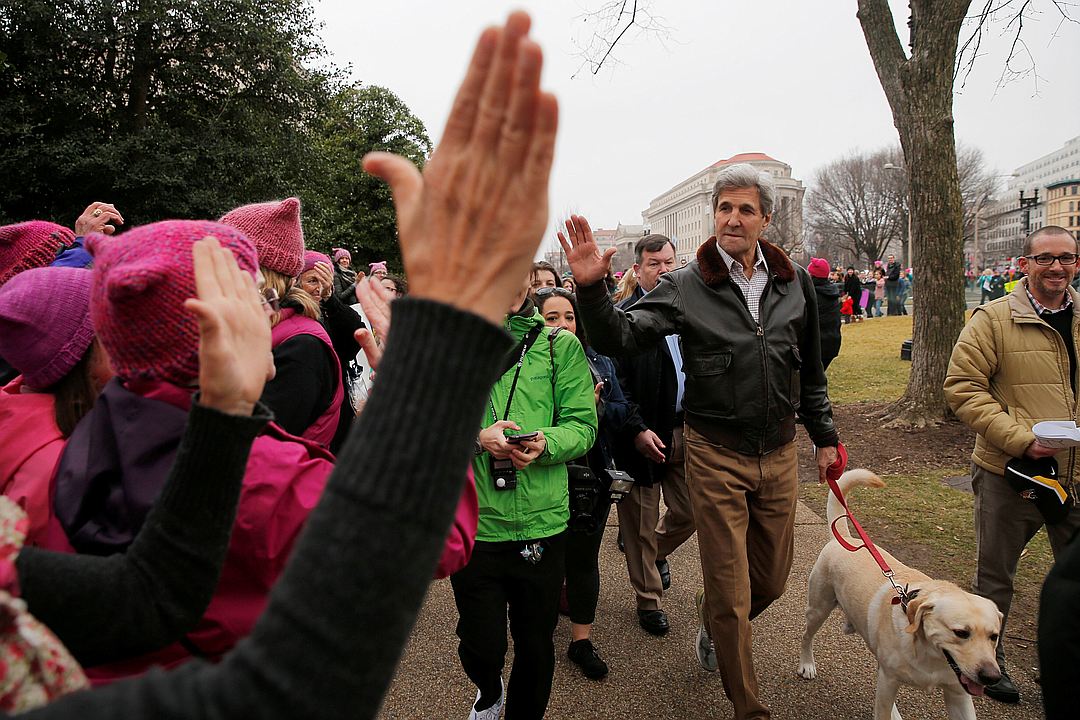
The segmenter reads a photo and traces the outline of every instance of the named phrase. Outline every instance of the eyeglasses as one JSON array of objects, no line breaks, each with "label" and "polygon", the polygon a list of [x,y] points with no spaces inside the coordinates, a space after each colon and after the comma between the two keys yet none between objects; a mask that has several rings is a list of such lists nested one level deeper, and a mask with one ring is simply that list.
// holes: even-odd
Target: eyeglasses
[{"label": "eyeglasses", "polygon": [[260,291],[261,296],[260,301],[268,315],[279,312],[281,308],[280,302],[280,298],[276,290],[272,288],[266,288]]},{"label": "eyeglasses", "polygon": [[536,290],[535,295],[538,299],[552,294],[568,298],[573,298],[573,293],[566,289],[559,287],[544,287]]},{"label": "eyeglasses", "polygon": [[1037,265],[1044,266],[1051,266],[1056,260],[1063,266],[1075,265],[1078,260],[1078,255],[1073,253],[1067,253],[1055,256],[1048,254],[1043,254],[1032,256],[1023,256],[1026,258],[1034,261]]}]

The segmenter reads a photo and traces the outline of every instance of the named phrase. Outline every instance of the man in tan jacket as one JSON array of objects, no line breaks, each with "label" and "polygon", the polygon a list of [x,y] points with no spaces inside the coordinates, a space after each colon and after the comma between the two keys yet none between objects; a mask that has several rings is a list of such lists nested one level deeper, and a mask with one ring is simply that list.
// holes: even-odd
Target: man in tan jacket
[{"label": "man in tan jacket", "polygon": [[[1018,265],[1026,275],[1009,295],[976,308],[954,347],[944,387],[946,399],[958,417],[978,433],[972,458],[977,565],[974,592],[995,602],[1004,616],[997,652],[1003,680],[985,690],[988,696],[1003,702],[1019,702],[1019,692],[1004,667],[1005,625],[1013,593],[1013,581],[1020,554],[1045,521],[1035,505],[1020,496],[1004,479],[1005,465],[1013,458],[1056,457],[1061,482],[1072,490],[1080,471],[1077,449],[1055,450],[1041,444],[1030,429],[1041,420],[1077,420],[1077,335],[1080,318],[1080,296],[1069,286],[1077,271],[1078,242],[1066,229],[1049,225],[1029,235]],[[1064,520],[1046,526],[1054,554],[1058,555],[1080,525],[1080,512],[1074,504]]]}]

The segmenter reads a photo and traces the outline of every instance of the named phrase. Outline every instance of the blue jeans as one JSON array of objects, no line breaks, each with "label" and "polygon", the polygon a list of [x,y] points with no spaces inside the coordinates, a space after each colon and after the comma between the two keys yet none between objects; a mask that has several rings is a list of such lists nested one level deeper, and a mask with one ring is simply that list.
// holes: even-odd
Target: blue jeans
[{"label": "blue jeans", "polygon": [[872,311],[873,316],[879,317],[883,316],[882,305],[883,300],[881,299],[875,298],[873,302]]}]

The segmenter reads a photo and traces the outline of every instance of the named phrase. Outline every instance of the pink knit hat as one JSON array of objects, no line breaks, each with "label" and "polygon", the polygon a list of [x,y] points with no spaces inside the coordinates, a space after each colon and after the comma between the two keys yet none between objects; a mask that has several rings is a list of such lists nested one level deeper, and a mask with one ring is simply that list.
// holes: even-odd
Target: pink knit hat
[{"label": "pink knit hat", "polygon": [[378,262],[369,263],[369,269],[371,274],[381,271],[384,273],[388,273],[387,265],[385,261],[376,261]]},{"label": "pink knit hat", "polygon": [[67,375],[85,355],[94,337],[89,308],[93,274],[90,270],[59,267],[43,267],[22,272],[0,288],[0,355],[22,374],[26,386],[40,390],[48,388]]},{"label": "pink knit hat", "polygon": [[66,244],[73,244],[75,237],[74,232],[67,228],[47,221],[29,221],[0,227],[0,286],[19,273],[30,268],[43,267],[52,263],[59,249]]},{"label": "pink knit hat", "polygon": [[94,233],[88,237],[88,247],[95,257],[94,280],[91,301],[91,316],[100,341],[108,353],[116,375],[122,379],[158,379],[182,386],[188,385],[197,379],[199,334],[196,317],[183,307],[183,302],[196,294],[192,250],[195,241],[211,235],[233,252],[241,269],[254,275],[259,265],[255,245],[234,228],[207,221],[163,221],[135,228],[116,238]]},{"label": "pink knit hat", "polygon": [[831,269],[827,260],[820,258],[812,258],[807,267],[808,272],[811,277],[820,278],[827,278]]},{"label": "pink knit hat", "polygon": [[341,248],[332,248],[333,255],[333,259],[336,264],[340,259],[345,258],[351,263],[351,253],[347,249]]},{"label": "pink knit hat", "polygon": [[332,265],[329,257],[322,253],[309,250],[304,252],[304,258],[303,267],[301,272],[306,272],[313,269],[316,263],[324,263],[328,265]]},{"label": "pink knit hat", "polygon": [[225,214],[219,221],[241,231],[253,242],[257,250],[260,266],[280,273],[288,277],[297,277],[303,268],[304,239],[300,218],[300,199],[293,197],[284,200],[242,206]]}]

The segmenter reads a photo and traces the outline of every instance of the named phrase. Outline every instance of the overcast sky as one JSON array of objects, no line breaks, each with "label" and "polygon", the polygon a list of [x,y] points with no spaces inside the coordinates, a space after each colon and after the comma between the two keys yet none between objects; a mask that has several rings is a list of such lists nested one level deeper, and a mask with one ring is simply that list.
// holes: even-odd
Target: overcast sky
[{"label": "overcast sky", "polygon": [[[574,44],[587,41],[592,25],[581,21],[583,11],[597,7],[603,0],[549,0],[511,3],[493,0],[357,2],[353,0],[317,0],[316,13],[325,24],[322,35],[335,64],[351,66],[354,79],[390,88],[424,121],[433,140],[437,141],[477,35],[485,25],[502,22],[510,8],[523,7],[533,16],[533,35],[545,52],[544,87],[556,93],[560,104],[560,129],[551,189],[552,220],[571,211],[586,213],[595,228],[638,223],[650,200],[716,160],[742,152],[763,152],[792,166],[794,175],[809,186],[816,168],[855,149],[871,150],[898,141],[887,102],[879,84],[857,20],[855,0],[711,0],[654,0],[652,7],[670,30],[668,38],[628,33],[615,51],[616,60],[594,76],[585,70],[572,77],[582,63]],[[957,90],[954,112],[958,140],[981,148],[997,172],[1006,173],[1080,135],[1080,24],[1059,26],[1049,0],[1035,0],[1044,14],[1026,19],[1025,36],[1038,65],[1038,83],[1028,78],[997,87],[1009,43],[999,25],[987,42],[965,88]],[[907,1],[891,0],[899,26],[907,22]]]}]

